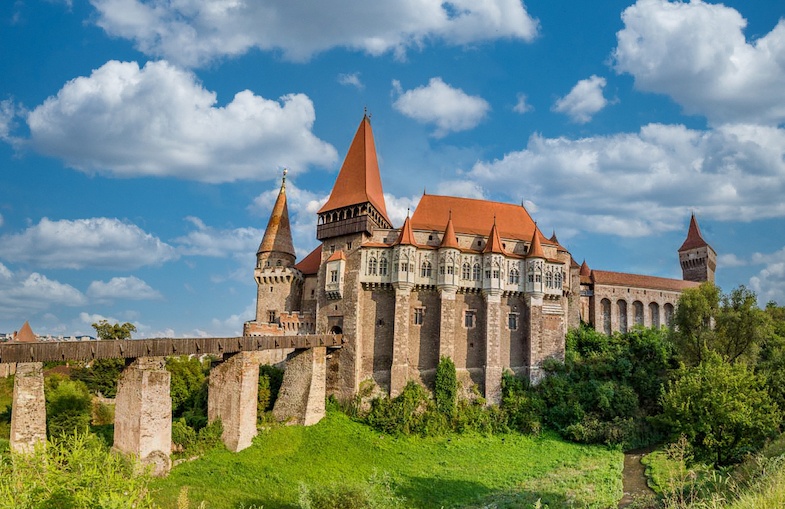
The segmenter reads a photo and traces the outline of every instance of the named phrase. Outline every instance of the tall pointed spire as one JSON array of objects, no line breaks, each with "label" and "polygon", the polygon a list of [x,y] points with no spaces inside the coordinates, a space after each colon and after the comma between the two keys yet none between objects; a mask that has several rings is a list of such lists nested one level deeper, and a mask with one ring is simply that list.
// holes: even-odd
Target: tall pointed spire
[{"label": "tall pointed spire", "polygon": [[394,245],[417,245],[414,237],[409,216],[407,215],[399,236]]},{"label": "tall pointed spire", "polygon": [[450,213],[443,237],[439,248],[446,248],[459,249],[459,247],[452,220],[452,214]]},{"label": "tall pointed spire", "polygon": [[390,224],[384,199],[374,139],[369,117],[365,114],[354,137],[328,200],[318,212],[319,214],[351,205],[359,205],[370,202],[382,217]]},{"label": "tall pointed spire", "polygon": [[295,255],[288,212],[285,183],[287,170],[284,169],[281,186],[279,193],[273,208],[262,240],[258,249],[257,254],[275,252],[288,254],[294,257]]},{"label": "tall pointed spire", "polygon": [[679,249],[680,252],[691,249],[708,246],[708,243],[703,238],[701,234],[700,229],[695,216],[693,212],[691,216],[687,237],[682,245]]},{"label": "tall pointed spire", "polygon": [[499,236],[497,226],[494,217],[494,222],[490,232],[488,241],[485,246],[482,252],[485,253],[491,253],[504,254],[504,248]]},{"label": "tall pointed spire", "polygon": [[16,342],[37,342],[36,336],[33,332],[30,326],[28,321],[25,321],[23,325],[17,333],[15,339]]},{"label": "tall pointed spire", "polygon": [[541,245],[539,228],[535,225],[535,229],[532,238],[529,251],[528,252],[527,257],[534,258],[545,258],[544,252]]}]

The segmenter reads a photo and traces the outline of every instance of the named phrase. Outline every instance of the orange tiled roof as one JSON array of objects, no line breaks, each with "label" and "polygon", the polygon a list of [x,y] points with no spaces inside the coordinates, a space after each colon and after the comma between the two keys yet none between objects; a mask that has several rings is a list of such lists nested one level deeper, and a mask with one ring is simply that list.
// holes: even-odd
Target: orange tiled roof
[{"label": "orange tiled roof", "polygon": [[258,249],[257,253],[276,251],[286,253],[295,256],[295,252],[292,239],[285,188],[285,173],[284,175],[280,190],[272,211],[262,240]]},{"label": "orange tiled roof", "polygon": [[457,237],[455,231],[452,220],[452,214],[450,213],[448,220],[440,246],[442,248],[448,248],[459,249],[459,245],[457,241]]},{"label": "orange tiled roof", "polygon": [[[489,228],[494,222],[495,217],[500,238],[527,241],[532,239],[535,229],[534,221],[523,206],[491,201],[467,198],[424,194],[421,199],[411,218],[413,229],[420,230],[441,231],[444,226],[444,219],[451,212],[455,231],[462,234],[487,235]],[[551,244],[539,232],[541,242]]]},{"label": "orange tiled roof", "polygon": [[[491,253],[506,254],[504,249],[497,230],[496,222],[494,222],[488,237],[488,241],[485,246],[482,252],[484,253]],[[535,238],[535,241],[539,240]],[[539,242],[536,243],[539,245]]]},{"label": "orange tiled roof", "polygon": [[23,325],[16,335],[15,340],[17,342],[35,342],[37,341],[36,337],[31,328],[27,320]]},{"label": "orange tiled roof", "polygon": [[401,229],[400,234],[394,245],[417,245],[412,231],[410,218],[407,216]]},{"label": "orange tiled roof", "polygon": [[302,260],[293,267],[297,269],[304,275],[312,275],[317,274],[321,263],[322,246],[321,244],[310,253]]},{"label": "orange tiled roof", "polygon": [[535,224],[535,231],[532,236],[530,247],[526,257],[537,258],[545,258],[540,239],[541,234]]},{"label": "orange tiled roof", "polygon": [[692,214],[688,231],[687,238],[679,249],[679,252],[696,248],[708,246],[708,243],[703,239],[696,219],[694,214]]},{"label": "orange tiled roof", "polygon": [[327,260],[327,262],[337,261],[338,260],[346,260],[346,257],[343,251],[344,250],[336,250]]},{"label": "orange tiled roof", "polygon": [[678,291],[699,286],[699,283],[689,281],[651,276],[596,270],[591,270],[591,276],[594,283],[615,286],[625,286],[648,289],[659,290]]},{"label": "orange tiled roof", "polygon": [[370,202],[383,217],[391,224],[387,215],[374,140],[369,118],[365,115],[362,120],[348,151],[329,198],[325,205],[317,212],[320,213],[337,209],[342,207]]}]

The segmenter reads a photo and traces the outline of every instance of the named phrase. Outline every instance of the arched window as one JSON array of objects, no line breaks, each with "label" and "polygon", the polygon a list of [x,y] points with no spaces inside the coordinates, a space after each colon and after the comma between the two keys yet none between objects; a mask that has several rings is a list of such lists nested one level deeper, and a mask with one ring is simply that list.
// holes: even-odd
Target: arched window
[{"label": "arched window", "polygon": [[649,310],[651,326],[656,329],[660,329],[660,314],[659,305],[655,302],[649,303]]},{"label": "arched window", "polygon": [[551,272],[546,272],[545,277],[545,282],[546,288],[552,289],[554,286],[554,280],[553,273]]},{"label": "arched window", "polygon": [[520,280],[520,276],[519,272],[517,268],[513,268],[510,270],[509,277],[509,283],[512,284],[519,284]]},{"label": "arched window", "polygon": [[642,326],[644,325],[644,310],[643,305],[640,301],[636,301],[633,303],[634,313],[634,324]]},{"label": "arched window", "polygon": [[471,279],[471,267],[469,263],[468,262],[463,264],[462,269],[462,279],[467,280]]},{"label": "arched window", "polygon": [[432,267],[430,262],[428,261],[424,261],[421,266],[421,277],[425,278],[426,277],[431,277],[432,271]]},{"label": "arched window", "polygon": [[379,275],[382,276],[386,276],[388,272],[388,262],[386,258],[382,258],[379,263]]},{"label": "arched window", "polygon": [[481,278],[481,268],[479,264],[475,263],[473,267],[472,274],[472,279],[478,282]]},{"label": "arched window", "polygon": [[611,328],[611,302],[607,299],[602,299],[601,304],[601,308],[603,324],[603,331],[606,335],[610,335],[612,331]]},{"label": "arched window", "polygon": [[368,274],[371,275],[376,275],[377,273],[377,260],[375,257],[371,257],[368,261]]},{"label": "arched window", "polygon": [[625,333],[628,331],[627,308],[627,303],[623,300],[619,300],[617,303],[619,314],[619,328],[620,332]]}]

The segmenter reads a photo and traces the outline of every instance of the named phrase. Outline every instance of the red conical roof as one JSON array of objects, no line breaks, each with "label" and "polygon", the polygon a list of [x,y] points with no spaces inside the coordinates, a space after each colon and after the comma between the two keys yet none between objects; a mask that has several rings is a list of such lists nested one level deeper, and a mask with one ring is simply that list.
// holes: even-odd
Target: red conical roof
[{"label": "red conical roof", "polygon": [[580,267],[579,275],[583,277],[584,276],[588,277],[591,273],[591,270],[588,265],[585,259]]},{"label": "red conical roof", "polygon": [[280,190],[272,211],[262,240],[258,249],[257,254],[265,252],[280,252],[289,254],[295,257],[295,252],[293,244],[290,224],[288,214],[288,209],[285,190],[285,172]]},{"label": "red conical roof", "polygon": [[452,220],[451,214],[450,214],[440,246],[440,248],[450,248],[459,249],[459,247]]},{"label": "red conical roof", "polygon": [[329,211],[352,205],[356,205],[370,202],[383,217],[391,224],[387,215],[374,140],[369,118],[366,114],[362,120],[349,149],[328,200],[318,213]]},{"label": "red conical roof", "polygon": [[499,236],[497,227],[495,221],[489,234],[489,238],[482,252],[485,253],[493,253],[504,254],[505,252],[501,241]]},{"label": "red conical roof", "polygon": [[410,219],[407,215],[399,236],[394,245],[417,245],[414,237],[413,232],[411,226]]},{"label": "red conical roof", "polygon": [[37,341],[36,337],[31,328],[27,320],[25,322],[19,331],[17,332],[15,340],[17,342],[35,342]]},{"label": "red conical roof", "polygon": [[688,231],[687,238],[679,249],[679,252],[696,248],[705,247],[709,244],[703,239],[696,219],[694,214],[692,214]]},{"label": "red conical roof", "polygon": [[526,257],[535,258],[545,258],[540,239],[540,233],[538,229],[535,224],[535,229],[532,238],[529,251]]}]

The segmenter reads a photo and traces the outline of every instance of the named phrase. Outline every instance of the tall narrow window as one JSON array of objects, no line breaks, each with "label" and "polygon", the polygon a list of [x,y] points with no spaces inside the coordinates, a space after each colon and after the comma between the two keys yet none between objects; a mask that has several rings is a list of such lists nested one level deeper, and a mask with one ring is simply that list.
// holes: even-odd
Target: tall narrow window
[{"label": "tall narrow window", "polygon": [[479,264],[474,264],[472,274],[472,279],[475,281],[479,281],[481,278],[481,268]]},{"label": "tall narrow window", "polygon": [[424,320],[424,308],[415,308],[414,311],[413,320],[415,325],[422,325]]},{"label": "tall narrow window", "polygon": [[472,310],[466,310],[464,314],[464,328],[474,328],[476,320],[476,311]]},{"label": "tall narrow window", "polygon": [[545,282],[546,288],[552,289],[554,286],[554,282],[553,273],[548,271],[545,275]]},{"label": "tall narrow window", "polygon": [[330,282],[333,283],[337,283],[338,281],[338,271],[336,270],[331,270],[330,273]]},{"label": "tall narrow window", "polygon": [[462,279],[467,280],[471,279],[471,267],[468,263],[464,263],[462,267]]},{"label": "tall narrow window", "polygon": [[426,277],[431,277],[432,271],[432,267],[430,262],[428,261],[424,261],[421,266],[421,277],[425,278]]},{"label": "tall narrow window", "polygon": [[373,257],[370,257],[368,261],[368,274],[371,275],[376,275],[377,273],[377,259]]},{"label": "tall narrow window", "polygon": [[275,323],[276,321],[276,311],[274,310],[268,310],[268,323]]},{"label": "tall narrow window", "polygon": [[386,258],[382,258],[379,263],[379,275],[382,276],[386,276],[388,272],[388,262]]},{"label": "tall narrow window", "polygon": [[513,268],[510,270],[509,277],[509,283],[512,284],[519,284],[520,280],[520,276],[519,272],[517,268]]},{"label": "tall narrow window", "polygon": [[516,313],[511,313],[509,314],[508,315],[508,326],[509,330],[514,331],[518,329],[518,316],[520,316]]}]

